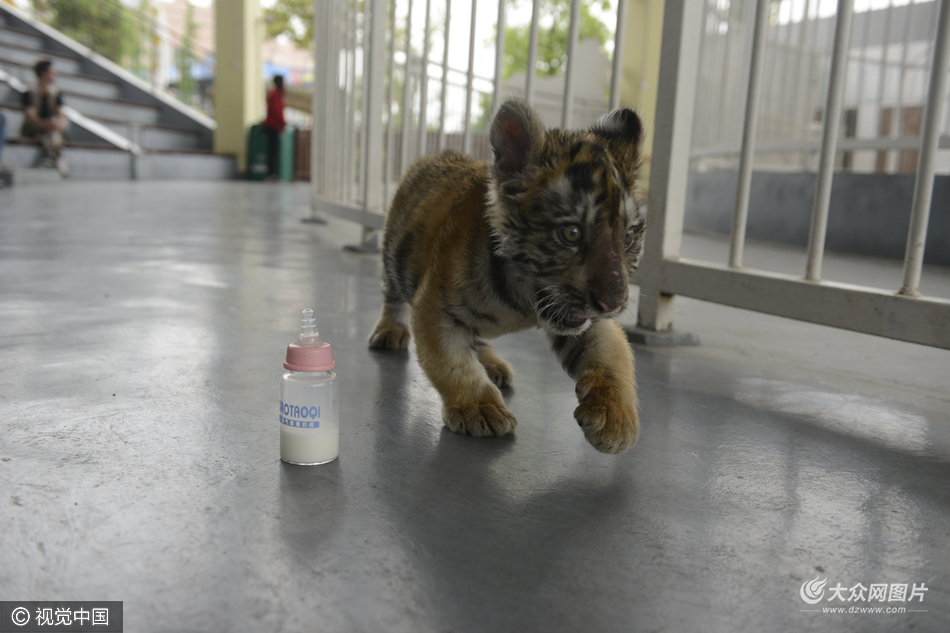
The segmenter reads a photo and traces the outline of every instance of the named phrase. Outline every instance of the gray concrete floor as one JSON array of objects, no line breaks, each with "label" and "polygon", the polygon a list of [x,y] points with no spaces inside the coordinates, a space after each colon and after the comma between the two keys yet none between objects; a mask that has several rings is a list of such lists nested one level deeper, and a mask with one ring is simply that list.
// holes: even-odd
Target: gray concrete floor
[{"label": "gray concrete floor", "polygon": [[[624,456],[604,456],[588,446],[572,418],[574,391],[537,331],[508,336],[495,345],[519,373],[508,404],[520,421],[515,436],[490,440],[456,436],[441,427],[438,399],[410,353],[370,353],[365,343],[380,304],[377,257],[341,252],[340,245],[358,239],[358,227],[334,219],[326,226],[305,225],[307,189],[295,184],[141,182],[80,184],[0,190],[0,597],[4,600],[122,600],[127,631],[826,631],[947,631],[950,612],[950,353],[678,298],[677,327],[700,335],[699,348],[636,348],[641,401],[641,441]],[[291,467],[278,461],[277,388],[285,346],[296,337],[299,311],[313,306],[322,333],[335,347],[343,401],[340,460],[322,467]],[[924,599],[911,602],[828,602],[832,586],[924,584]],[[828,256],[825,269],[873,283],[899,264]],[[790,267],[799,255],[750,244],[746,260]],[[834,614],[806,611],[824,606],[904,607],[904,613]],[[724,253],[722,239],[687,235],[684,254]],[[823,604],[812,608],[799,595],[804,581],[827,579]],[[936,295],[950,290],[948,271],[928,268],[924,281]]]}]

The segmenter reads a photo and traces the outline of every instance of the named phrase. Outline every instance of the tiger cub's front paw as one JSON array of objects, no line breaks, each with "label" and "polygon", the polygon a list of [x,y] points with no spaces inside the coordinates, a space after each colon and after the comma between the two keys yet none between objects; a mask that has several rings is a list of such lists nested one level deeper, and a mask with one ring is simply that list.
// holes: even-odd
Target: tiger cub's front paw
[{"label": "tiger cub's front paw", "polygon": [[637,400],[633,385],[620,382],[610,378],[600,371],[590,371],[577,382],[576,389],[579,405],[575,410],[574,416],[583,431],[588,442],[599,451],[606,453],[620,453],[625,451],[636,443],[639,431],[639,421],[636,408]]},{"label": "tiger cub's front paw", "polygon": [[496,437],[505,435],[513,431],[517,423],[515,416],[502,405],[491,403],[475,403],[467,405],[447,406],[443,411],[443,420],[446,426],[453,432],[480,437]]},{"label": "tiger cub's front paw", "polygon": [[401,350],[407,348],[411,337],[410,331],[406,328],[397,325],[385,327],[377,326],[369,337],[369,347],[375,349],[384,349]]}]

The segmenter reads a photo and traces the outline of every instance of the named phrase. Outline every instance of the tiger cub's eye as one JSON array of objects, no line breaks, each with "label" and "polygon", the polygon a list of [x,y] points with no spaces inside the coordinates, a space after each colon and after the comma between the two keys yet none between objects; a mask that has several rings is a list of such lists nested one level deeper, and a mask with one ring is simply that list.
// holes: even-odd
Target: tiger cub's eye
[{"label": "tiger cub's eye", "polygon": [[560,227],[559,232],[559,236],[563,242],[569,245],[575,245],[581,240],[582,234],[581,227],[576,224],[567,224]]},{"label": "tiger cub's eye", "polygon": [[628,249],[632,246],[634,239],[635,231],[634,227],[630,227],[626,233],[625,240],[625,244]]}]

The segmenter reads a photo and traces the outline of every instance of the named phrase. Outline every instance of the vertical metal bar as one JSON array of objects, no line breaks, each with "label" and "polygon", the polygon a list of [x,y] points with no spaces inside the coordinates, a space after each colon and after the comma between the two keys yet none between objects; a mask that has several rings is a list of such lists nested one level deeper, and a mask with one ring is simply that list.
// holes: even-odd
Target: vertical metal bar
[{"label": "vertical metal bar", "polygon": [[827,99],[824,111],[823,129],[817,186],[812,213],[805,279],[812,281],[820,280],[823,257],[838,134],[840,125],[842,97],[853,7],[853,0],[839,0],[836,20],[832,59]]},{"label": "vertical metal bar", "polygon": [[444,38],[442,68],[442,76],[440,102],[440,110],[439,129],[437,143],[437,150],[442,151],[445,147],[445,128],[449,65],[448,66],[449,50],[449,41],[451,18],[451,8],[452,0],[446,0],[446,11],[444,27],[445,31]]},{"label": "vertical metal bar", "polygon": [[934,47],[928,91],[928,96],[919,157],[912,210],[904,264],[903,286],[900,293],[905,295],[919,296],[919,286],[934,183],[935,162],[940,134],[940,123],[944,92],[947,85],[948,66],[950,62],[950,0],[942,0],[940,4],[937,33]]},{"label": "vertical metal bar", "polygon": [[[369,158],[368,151],[369,133],[368,135],[369,93],[367,82],[370,72],[370,53],[372,46],[370,39],[370,31],[372,22],[372,2],[368,0],[363,2],[363,20],[361,32],[362,36],[361,41],[357,41],[354,47],[354,67],[357,50],[361,50],[363,65],[360,84],[360,98],[358,103],[355,78],[353,95],[354,103],[354,120],[359,102],[360,106],[360,120],[359,131],[361,135],[359,152],[358,173],[358,199],[365,210],[369,206],[369,201],[366,196],[368,184],[367,171]],[[354,134],[358,131],[354,128]]]},{"label": "vertical metal bar", "polygon": [[342,85],[345,81],[345,69],[341,62],[341,52],[343,48],[345,23],[345,8],[338,3],[329,2],[331,21],[327,36],[327,63],[331,66],[330,83],[328,87],[327,128],[327,156],[333,156],[335,160],[322,159],[326,167],[327,179],[326,195],[334,199],[341,199],[343,182],[342,171],[344,165],[342,146],[343,111],[341,101]]},{"label": "vertical metal bar", "polygon": [[410,141],[412,122],[412,85],[411,60],[412,18],[413,0],[409,0],[406,27],[406,47],[405,51],[406,57],[404,71],[404,80],[402,106],[401,155],[400,174],[405,172],[409,165],[410,159]]},{"label": "vertical metal bar", "polygon": [[726,113],[732,109],[727,106],[729,98],[733,96],[732,83],[731,79],[736,65],[733,61],[732,56],[733,41],[735,32],[733,21],[733,14],[741,4],[738,3],[730,3],[726,19],[727,30],[724,36],[724,48],[719,87],[719,97],[718,102],[719,110],[716,117],[715,144],[720,144],[724,141],[731,146],[734,130],[731,126],[724,135]]},{"label": "vertical metal bar", "polygon": [[506,20],[505,10],[506,0],[499,0],[496,30],[495,70],[494,79],[493,100],[492,115],[497,112],[501,104],[504,78],[503,76]]},{"label": "vertical metal bar", "polygon": [[[887,80],[889,61],[889,52],[892,36],[893,15],[894,5],[893,0],[888,0],[885,33],[879,67],[879,78],[876,105],[877,118],[876,123],[878,130],[877,135],[880,135],[881,122],[884,109],[884,102],[885,88]],[[883,164],[883,172],[888,172],[888,164],[891,152],[885,151],[883,155],[884,159]],[[893,135],[894,126],[892,124],[891,129],[891,135]]]},{"label": "vertical metal bar", "polygon": [[427,122],[428,88],[428,70],[431,39],[431,0],[426,0],[425,24],[423,54],[421,62],[420,85],[420,113],[419,126],[418,157],[427,154]]},{"label": "vertical metal bar", "polygon": [[471,121],[474,77],[474,65],[477,7],[477,0],[471,0],[471,8],[470,31],[466,86],[465,116],[463,136],[463,144],[462,151],[466,154],[470,154],[472,141],[471,134]]},{"label": "vertical metal bar", "polygon": [[[712,77],[715,69],[722,68],[723,79],[735,71],[730,62],[730,43],[732,39],[732,32],[729,16],[732,6],[730,2],[724,16],[722,7],[716,6],[716,25],[711,38],[709,33],[703,33],[708,42],[712,38],[715,42],[715,57],[706,60],[707,68],[704,73],[706,88],[708,92],[707,105],[704,109],[708,114],[708,120],[701,125],[706,131],[708,145],[718,145],[722,143],[724,127],[724,114],[728,109],[720,106],[718,112],[713,106],[714,101],[713,96],[718,92],[726,92],[725,83],[717,83]],[[720,103],[733,95],[727,94],[722,96]],[[727,29],[722,32],[723,25]],[[704,31],[709,30],[707,25]]]},{"label": "vertical metal bar", "polygon": [[333,199],[338,200],[343,199],[345,186],[345,153],[343,149],[345,142],[345,89],[347,77],[345,58],[340,56],[345,52],[346,34],[348,30],[347,16],[345,6],[337,2],[335,26],[331,36],[331,44],[330,53],[332,62],[335,66],[334,76],[336,83],[332,87],[331,100],[333,109],[331,122],[331,140],[333,144],[329,149],[338,160],[330,161],[331,195]]},{"label": "vertical metal bar", "polygon": [[339,133],[342,137],[342,150],[343,158],[341,166],[342,176],[341,184],[342,188],[341,195],[346,202],[350,202],[351,187],[350,182],[350,165],[352,157],[350,103],[349,94],[351,85],[350,78],[350,71],[352,58],[350,54],[352,35],[352,20],[350,16],[351,8],[350,0],[346,0],[344,12],[344,24],[346,31],[342,36],[343,68],[343,76],[341,80],[340,106],[342,115],[342,123]]},{"label": "vertical metal bar", "polygon": [[575,59],[579,34],[580,14],[580,0],[571,0],[567,55],[567,63],[565,71],[565,81],[561,126],[565,129],[570,128],[573,111],[574,99],[574,77]]},{"label": "vertical metal bar", "polygon": [[[861,52],[859,60],[861,67],[857,88],[856,103],[859,110],[864,99],[864,90],[869,62],[868,54],[870,34],[870,27],[873,10],[869,5],[864,13],[865,23],[862,38]],[[856,130],[856,137],[860,135]]]},{"label": "vertical metal bar", "polygon": [[383,209],[388,207],[390,185],[394,177],[394,161],[395,146],[393,116],[393,110],[395,75],[395,68],[396,10],[397,0],[390,0],[389,37],[387,72],[388,76],[387,99],[386,153],[385,168],[383,176]]},{"label": "vertical metal bar", "polygon": [[614,110],[620,107],[620,89],[622,76],[623,60],[623,56],[626,33],[627,0],[618,0],[617,19],[615,33],[615,42],[613,54],[610,93],[610,110]]},{"label": "vertical metal bar", "polygon": [[342,195],[343,176],[342,143],[343,113],[341,102],[342,85],[345,81],[345,69],[341,63],[345,22],[345,13],[342,6],[337,3],[328,3],[338,5],[331,9],[333,18],[327,39],[328,51],[328,63],[332,66],[331,81],[328,100],[329,104],[327,120],[329,145],[326,149],[328,156],[334,156],[335,160],[323,160],[327,168],[327,194],[334,199],[340,199]]},{"label": "vertical metal bar", "polygon": [[752,48],[741,152],[740,156],[738,186],[732,226],[729,265],[733,267],[741,267],[746,230],[754,155],[754,148],[758,117],[758,110],[764,59],[770,0],[758,0],[755,17]]},{"label": "vertical metal bar", "polygon": [[526,73],[525,99],[529,105],[534,105],[534,87],[536,71],[539,21],[540,7],[540,0],[532,0],[532,10]]},{"label": "vertical metal bar", "polygon": [[[906,6],[905,14],[906,18],[902,50],[897,99],[896,119],[895,124],[897,131],[897,136],[901,138],[904,134],[903,127],[904,97],[904,93],[909,55],[909,49],[915,6],[915,2],[909,2]],[[900,168],[900,158],[898,158],[898,171]]]},{"label": "vertical metal bar", "polygon": [[328,127],[327,114],[325,105],[329,100],[329,85],[331,80],[330,63],[327,46],[332,16],[330,3],[314,0],[314,15],[313,20],[315,72],[312,100],[313,121],[311,139],[311,156],[310,169],[311,191],[311,214],[316,217],[317,209],[315,202],[316,197],[325,193],[327,155],[326,151],[327,145],[326,139]]},{"label": "vertical metal bar", "polygon": [[[807,126],[807,101],[808,95],[807,84],[807,74],[803,73],[803,66],[806,61],[806,50],[810,23],[809,12],[813,0],[806,0],[803,9],[799,37],[796,67],[793,83],[797,90],[793,106],[792,119],[794,124],[793,135],[793,140],[800,141],[805,139]],[[808,155],[803,153],[801,167],[804,171],[807,162],[804,158]]]},{"label": "vertical metal bar", "polygon": [[[781,82],[779,101],[780,119],[782,123],[781,138],[786,139],[790,136],[790,129],[793,125],[791,114],[791,100],[789,96],[790,89],[793,93],[798,91],[797,85],[786,80]],[[789,69],[792,47],[791,42],[793,26],[793,4],[791,0],[787,0],[788,12],[788,21],[785,25],[785,34],[781,48],[777,47],[776,52],[781,54],[781,71],[778,77],[787,78],[790,73]],[[788,163],[789,159],[786,155],[783,159],[783,163]]]},{"label": "vertical metal bar", "polygon": [[[730,19],[728,29],[728,36],[738,50],[735,62],[728,60],[730,82],[728,86],[732,93],[732,101],[728,102],[723,98],[723,118],[728,111],[732,113],[728,135],[723,139],[729,147],[741,146],[741,137],[744,127],[744,109],[740,106],[748,100],[749,85],[744,72],[740,69],[751,68],[752,46],[752,39],[745,35],[750,27],[754,28],[757,0],[744,0],[734,3],[735,15]],[[731,14],[734,7],[730,7]]]},{"label": "vertical metal bar", "polygon": [[348,0],[348,17],[347,66],[346,113],[346,142],[345,147],[347,155],[346,166],[346,200],[351,203],[356,202],[359,190],[355,188],[357,175],[355,171],[358,165],[354,158],[354,151],[357,146],[356,137],[356,75],[357,19],[356,0]]},{"label": "vertical metal bar", "polygon": [[386,33],[386,8],[387,0],[372,0],[367,2],[369,21],[364,23],[364,41],[363,54],[367,61],[363,82],[364,118],[362,125],[366,160],[364,162],[365,176],[363,180],[363,210],[382,208],[381,186],[382,182],[382,126],[385,37]]},{"label": "vertical metal bar", "polygon": [[696,91],[703,0],[665,0],[657,101],[652,167],[649,192],[648,223],[651,232],[645,243],[640,275],[641,294],[638,313],[638,325],[653,330],[670,330],[673,318],[673,296],[662,293],[662,266],[664,258],[677,258],[680,252]]},{"label": "vertical metal bar", "polygon": [[[699,48],[701,52],[699,66],[697,91],[697,103],[702,104],[708,104],[707,94],[709,85],[702,79],[709,60],[713,56],[714,44],[710,42],[710,28],[712,7],[715,0],[707,0],[702,3],[702,14]],[[693,149],[704,148],[708,146],[709,115],[707,107],[698,107],[696,116],[703,120],[694,122],[694,130]],[[609,94],[608,96],[608,108],[609,106]]]},{"label": "vertical metal bar", "polygon": [[[766,29],[764,35],[765,41],[762,53],[763,56],[764,74],[770,80],[775,77],[778,56],[777,51],[777,36],[773,29]],[[766,85],[760,88],[762,93],[759,97],[759,101],[764,105],[763,111],[768,114],[774,113],[774,81],[766,81]],[[778,0],[780,6],[782,0]],[[766,138],[770,138],[767,133]]]},{"label": "vertical metal bar", "polygon": [[[815,107],[818,101],[818,88],[812,87],[818,83],[812,80],[822,54],[819,50],[819,14],[820,0],[809,0],[807,17],[811,34],[811,43],[807,42],[803,55],[806,59],[806,76],[804,84],[806,87],[803,104],[804,108],[803,117],[806,123],[803,132],[803,140],[806,140]],[[803,169],[808,171],[813,161],[813,152],[807,150],[803,155]],[[812,10],[814,15],[812,20]]]}]

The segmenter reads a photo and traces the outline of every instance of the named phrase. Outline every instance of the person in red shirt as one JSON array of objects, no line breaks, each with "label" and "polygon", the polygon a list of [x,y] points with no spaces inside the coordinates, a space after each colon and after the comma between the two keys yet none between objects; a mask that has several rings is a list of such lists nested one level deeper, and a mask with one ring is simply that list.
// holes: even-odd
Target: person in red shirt
[{"label": "person in red shirt", "polygon": [[284,117],[284,96],[283,75],[277,75],[273,77],[274,88],[268,91],[266,98],[267,108],[266,118],[263,122],[263,130],[267,139],[268,151],[268,168],[269,180],[274,181],[278,179],[279,175],[280,136],[286,125]]}]

